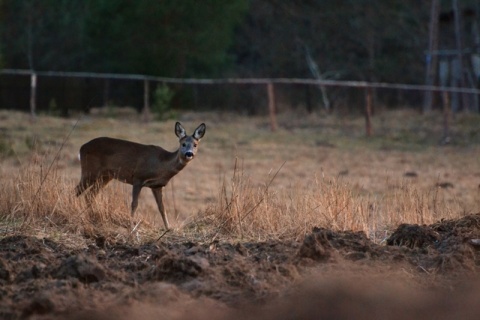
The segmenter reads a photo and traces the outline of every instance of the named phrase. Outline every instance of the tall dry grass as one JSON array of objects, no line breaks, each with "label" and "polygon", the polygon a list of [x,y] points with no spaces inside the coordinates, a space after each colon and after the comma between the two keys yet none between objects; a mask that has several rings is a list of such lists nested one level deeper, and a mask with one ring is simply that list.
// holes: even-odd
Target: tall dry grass
[{"label": "tall dry grass", "polygon": [[124,238],[128,235],[125,230],[131,225],[131,221],[128,206],[125,202],[117,200],[128,198],[126,190],[119,185],[113,186],[97,197],[91,206],[87,206],[84,198],[74,196],[75,181],[60,170],[55,160],[40,157],[19,167],[17,172],[2,177],[0,192],[0,233],[9,234],[22,233],[51,235],[59,232],[65,234],[65,236],[74,235],[91,237],[100,234],[111,236],[116,234]]},{"label": "tall dry grass", "polygon": [[199,214],[197,220],[191,225],[209,225],[209,233],[205,234],[206,238],[214,239],[222,237],[263,241],[269,239],[300,239],[314,227],[322,227],[337,230],[363,231],[373,240],[380,243],[385,240],[400,223],[427,224],[443,219],[457,218],[466,213],[461,210],[461,203],[452,201],[443,196],[444,192],[439,187],[428,190],[421,190],[406,181],[386,195],[377,196],[365,193],[339,177],[314,176],[306,182],[294,182],[289,187],[275,188],[275,177],[282,168],[269,174],[263,185],[255,185],[236,160],[231,177],[223,180],[216,199],[207,209]]}]

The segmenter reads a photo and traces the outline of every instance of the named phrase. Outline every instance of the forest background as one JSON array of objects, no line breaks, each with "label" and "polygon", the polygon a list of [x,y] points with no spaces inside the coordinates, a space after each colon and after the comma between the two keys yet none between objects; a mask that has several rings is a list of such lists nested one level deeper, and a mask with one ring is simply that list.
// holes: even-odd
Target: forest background
[{"label": "forest background", "polygon": [[[412,0],[333,0],[311,1],[249,0],[215,1],[83,0],[2,0],[0,10],[1,44],[1,66],[5,69],[23,69],[39,71],[66,71],[135,74],[181,78],[313,78],[315,73],[324,79],[416,84],[424,84],[432,2]],[[38,84],[46,89],[39,93],[40,108],[59,104],[68,110],[110,103],[134,106],[139,110],[142,104],[142,84],[124,82],[97,82],[87,79],[79,80],[49,79]],[[258,104],[252,102],[264,93],[256,94],[254,87],[246,93],[228,93],[226,89],[176,86],[170,89],[174,92],[173,104],[177,106],[220,109],[236,108],[251,114],[259,113]],[[455,48],[455,34],[452,21],[452,2],[462,13],[462,41],[469,50],[478,50],[478,15],[480,4],[475,0],[443,1],[439,3],[440,48]],[[29,79],[2,76],[1,108],[28,109],[28,94],[19,94],[19,90],[29,90]],[[382,106],[420,106],[423,100],[422,92],[378,92],[376,98]],[[291,87],[283,91],[293,107],[299,104],[312,110],[311,100],[322,102],[319,91],[309,87],[298,90]],[[364,97],[353,90],[330,92],[334,107],[339,108]],[[198,103],[199,95],[204,97],[204,103]],[[75,94],[64,93],[73,90]]]}]

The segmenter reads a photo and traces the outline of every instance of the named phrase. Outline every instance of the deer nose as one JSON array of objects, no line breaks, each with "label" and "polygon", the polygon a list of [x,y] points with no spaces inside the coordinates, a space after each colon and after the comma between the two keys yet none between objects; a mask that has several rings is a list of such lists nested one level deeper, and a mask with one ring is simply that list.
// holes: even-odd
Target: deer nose
[{"label": "deer nose", "polygon": [[185,157],[190,160],[193,159],[194,155],[193,152],[189,152],[191,151],[185,153]]}]

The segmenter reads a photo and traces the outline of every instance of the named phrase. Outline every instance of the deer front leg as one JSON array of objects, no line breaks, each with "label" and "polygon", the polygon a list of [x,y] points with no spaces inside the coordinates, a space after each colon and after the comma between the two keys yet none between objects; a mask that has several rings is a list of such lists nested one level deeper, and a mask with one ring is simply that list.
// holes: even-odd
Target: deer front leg
[{"label": "deer front leg", "polygon": [[163,201],[163,188],[161,187],[159,188],[152,188],[152,192],[154,196],[157,203],[158,208],[161,214],[166,230],[170,230],[169,224],[166,213],[164,208]]}]

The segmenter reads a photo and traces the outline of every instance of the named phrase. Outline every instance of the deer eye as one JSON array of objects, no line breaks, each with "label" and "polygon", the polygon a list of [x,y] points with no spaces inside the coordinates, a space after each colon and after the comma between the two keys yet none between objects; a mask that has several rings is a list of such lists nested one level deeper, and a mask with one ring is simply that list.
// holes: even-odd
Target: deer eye
[{"label": "deer eye", "polygon": [[195,149],[197,146],[196,142],[194,145]]},{"label": "deer eye", "polygon": [[185,147],[186,147],[186,143],[182,143],[182,146]]}]

